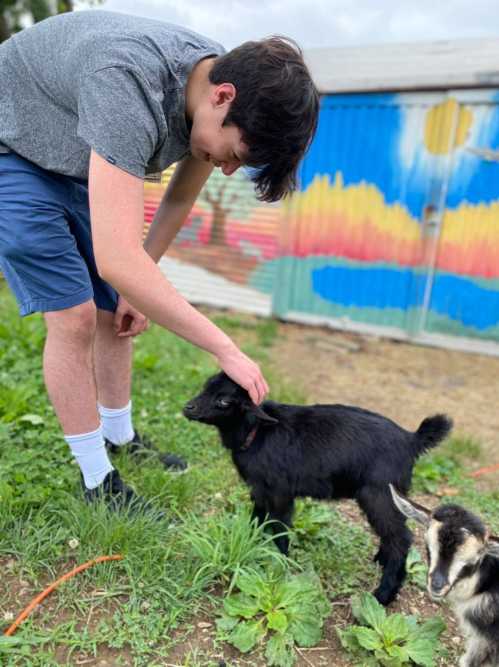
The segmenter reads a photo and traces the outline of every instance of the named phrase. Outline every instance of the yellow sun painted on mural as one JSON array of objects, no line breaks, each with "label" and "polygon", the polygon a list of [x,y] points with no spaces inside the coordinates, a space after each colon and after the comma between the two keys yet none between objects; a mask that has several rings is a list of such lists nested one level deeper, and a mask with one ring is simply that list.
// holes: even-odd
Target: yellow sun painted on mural
[{"label": "yellow sun painted on mural", "polygon": [[427,112],[425,125],[424,142],[427,149],[430,153],[437,155],[447,154],[452,150],[462,145],[465,141],[473,121],[473,114],[468,108],[461,106],[455,98],[449,98],[443,102],[434,106]]}]

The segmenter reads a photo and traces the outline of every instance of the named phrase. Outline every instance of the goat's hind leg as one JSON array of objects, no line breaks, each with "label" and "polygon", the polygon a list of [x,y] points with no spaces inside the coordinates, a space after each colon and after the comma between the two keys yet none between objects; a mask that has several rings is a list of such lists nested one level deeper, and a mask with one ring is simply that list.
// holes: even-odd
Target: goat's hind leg
[{"label": "goat's hind leg", "polygon": [[375,558],[380,564],[383,570],[381,580],[374,594],[378,601],[386,606],[394,600],[406,576],[405,562],[412,540],[412,536],[406,525],[406,520],[396,508],[390,496],[388,486],[386,490],[376,487],[364,487],[359,492],[356,499],[373,529],[380,538],[380,546]]}]

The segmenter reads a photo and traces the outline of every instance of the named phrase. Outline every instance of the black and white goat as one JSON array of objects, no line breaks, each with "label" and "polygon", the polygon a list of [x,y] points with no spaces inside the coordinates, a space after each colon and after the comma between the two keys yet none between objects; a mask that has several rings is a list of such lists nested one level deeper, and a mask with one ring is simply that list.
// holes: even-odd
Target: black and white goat
[{"label": "black and white goat", "polygon": [[429,566],[427,586],[431,596],[435,601],[447,597],[458,618],[462,630],[466,638],[466,652],[460,661],[461,667],[499,667],[499,538],[490,535],[479,517],[460,506],[454,504],[442,505],[431,511],[405,498],[391,486],[392,496],[397,507],[405,516],[424,525],[426,529],[425,536]]},{"label": "black and white goat", "polygon": [[295,406],[268,401],[257,407],[244,390],[222,372],[207,380],[202,392],[183,407],[186,418],[216,426],[224,446],[231,451],[233,461],[240,475],[250,488],[254,507],[254,515],[262,523],[267,516],[275,521],[276,543],[282,553],[288,554],[289,540],[278,525],[291,526],[295,498],[308,496],[317,499],[354,498],[381,540],[376,559],[384,570],[375,595],[382,604],[389,604],[395,597],[405,579],[405,563],[412,536],[405,524],[405,519],[394,506],[388,486],[392,483],[407,492],[410,485],[414,462],[422,452],[437,445],[451,430],[451,421],[445,416],[439,415],[425,419],[415,433],[409,432],[383,416],[360,408],[340,405]]}]

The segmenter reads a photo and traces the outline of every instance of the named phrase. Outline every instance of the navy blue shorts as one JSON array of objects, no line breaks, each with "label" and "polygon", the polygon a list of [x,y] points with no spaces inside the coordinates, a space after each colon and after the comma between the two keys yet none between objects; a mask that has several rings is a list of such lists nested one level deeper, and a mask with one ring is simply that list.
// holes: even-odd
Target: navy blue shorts
[{"label": "navy blue shorts", "polygon": [[20,314],[24,316],[37,311],[45,312],[66,309],[93,299],[97,308],[115,312],[118,296],[115,290],[98,276],[92,245],[87,183],[44,170],[14,153],[0,153],[0,267],[18,302]]}]

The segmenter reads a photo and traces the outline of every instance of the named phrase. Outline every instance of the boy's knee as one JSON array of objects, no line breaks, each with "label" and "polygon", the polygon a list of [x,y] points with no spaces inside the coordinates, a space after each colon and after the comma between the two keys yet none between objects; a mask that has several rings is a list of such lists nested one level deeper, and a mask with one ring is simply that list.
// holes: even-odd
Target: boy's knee
[{"label": "boy's knee", "polygon": [[85,345],[93,343],[95,335],[97,318],[95,302],[91,301],[86,302],[74,307],[58,311],[49,312],[44,314],[46,324],[49,336],[59,336],[63,337],[65,341]]}]

